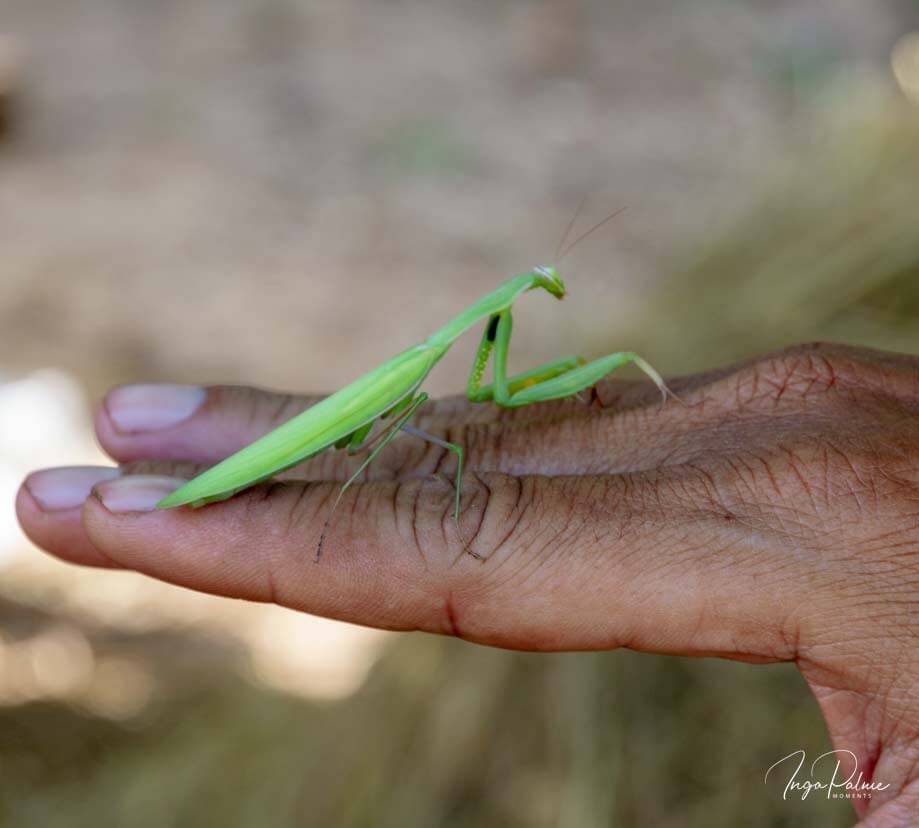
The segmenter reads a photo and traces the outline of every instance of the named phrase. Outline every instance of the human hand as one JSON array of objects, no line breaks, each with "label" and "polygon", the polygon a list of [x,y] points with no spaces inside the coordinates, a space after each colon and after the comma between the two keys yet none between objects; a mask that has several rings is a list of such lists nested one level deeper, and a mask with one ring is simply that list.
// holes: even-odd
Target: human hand
[{"label": "human hand", "polygon": [[338,489],[356,463],[342,452],[323,454],[268,484],[199,510],[152,511],[154,503],[184,480],[304,409],[312,400],[238,388],[115,389],[98,411],[96,426],[102,444],[123,471],[48,469],[29,476],[16,499],[20,522],[37,545],[73,563],[132,569],[197,590],[262,601],[381,628],[446,633],[479,643],[533,650],[629,648],[663,653],[709,655],[759,662],[794,661],[817,697],[836,747],[853,751],[864,777],[890,785],[868,801],[855,801],[865,828],[914,825],[919,806],[919,359],[839,346],[805,346],[671,384],[687,405],[660,405],[656,389],[643,383],[604,381],[588,401],[562,401],[509,411],[452,398],[427,404],[417,420],[424,429],[467,448],[460,530],[453,524],[453,489],[435,474],[454,470],[450,453],[406,436],[395,441],[344,496],[332,522],[320,565],[313,563],[318,538]]}]

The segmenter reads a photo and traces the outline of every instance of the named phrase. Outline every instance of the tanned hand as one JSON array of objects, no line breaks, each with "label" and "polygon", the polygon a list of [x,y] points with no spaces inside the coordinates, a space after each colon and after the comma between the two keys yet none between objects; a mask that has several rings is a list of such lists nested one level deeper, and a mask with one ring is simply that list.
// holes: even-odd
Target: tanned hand
[{"label": "tanned hand", "polygon": [[852,751],[864,778],[886,784],[868,800],[855,800],[863,828],[898,828],[919,823],[919,359],[838,346],[805,346],[670,384],[682,401],[661,406],[658,391],[648,384],[606,381],[587,398],[506,410],[450,398],[426,405],[416,421],[427,431],[467,448],[461,525],[453,523],[452,455],[406,435],[386,449],[366,480],[347,491],[330,527],[322,561],[313,563],[317,540],[338,488],[356,462],[343,452],[322,455],[273,482],[199,510],[153,511],[154,503],[188,477],[270,430],[314,401],[243,388],[168,386],[122,387],[111,392],[97,413],[97,436],[122,469],[60,468],[35,472],[23,483],[16,506],[27,535],[49,552],[74,563],[130,569],[205,592],[278,603],[298,610],[388,629],[430,631],[494,646],[535,650],[631,649],[796,664],[818,700],[836,748]]}]

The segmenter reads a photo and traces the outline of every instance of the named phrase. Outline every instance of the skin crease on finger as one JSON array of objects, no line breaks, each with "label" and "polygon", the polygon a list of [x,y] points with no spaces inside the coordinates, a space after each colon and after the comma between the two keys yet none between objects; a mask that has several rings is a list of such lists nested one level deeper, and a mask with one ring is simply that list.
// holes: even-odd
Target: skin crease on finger
[{"label": "skin crease on finger", "polygon": [[[917,656],[919,577],[919,359],[835,346],[802,346],[709,374],[671,383],[686,405],[660,406],[654,391],[639,383],[603,382],[586,401],[551,403],[506,413],[449,399],[423,409],[418,423],[429,432],[466,446],[469,458],[459,536],[450,516],[451,487],[431,474],[453,472],[446,453],[406,437],[393,442],[367,480],[343,497],[326,555],[318,568],[311,564],[315,538],[337,488],[333,483],[274,483],[197,511],[113,515],[97,497],[72,514],[46,515],[20,492],[20,520],[37,544],[76,561],[90,555],[205,591],[282,603],[307,611],[383,627],[446,632],[484,643],[532,649],[580,649],[613,647],[796,662],[821,705],[836,747],[854,751],[861,772],[891,785],[869,802],[855,802],[868,828],[913,824],[899,814],[919,813],[919,660]],[[97,421],[102,446],[128,465],[124,471],[190,475],[302,408],[304,401],[243,390],[209,390],[204,405],[187,421],[160,433],[119,434],[103,409]],[[356,460],[340,451],[293,470],[292,479],[340,481]],[[489,558],[483,564],[463,554],[464,542]]]}]

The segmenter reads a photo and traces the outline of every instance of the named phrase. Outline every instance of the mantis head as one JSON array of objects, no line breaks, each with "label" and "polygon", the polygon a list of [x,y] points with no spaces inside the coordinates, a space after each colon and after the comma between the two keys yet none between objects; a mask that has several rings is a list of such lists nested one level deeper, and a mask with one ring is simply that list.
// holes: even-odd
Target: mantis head
[{"label": "mantis head", "polygon": [[556,268],[552,266],[535,266],[532,271],[539,277],[539,284],[556,297],[560,299],[564,297],[566,293],[566,288]]}]

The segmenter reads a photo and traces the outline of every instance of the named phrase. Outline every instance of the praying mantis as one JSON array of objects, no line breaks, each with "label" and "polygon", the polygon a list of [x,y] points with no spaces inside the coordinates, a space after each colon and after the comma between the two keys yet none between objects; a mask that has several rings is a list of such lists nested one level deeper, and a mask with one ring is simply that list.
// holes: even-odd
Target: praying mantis
[{"label": "praying mantis", "polygon": [[[346,490],[400,431],[426,440],[456,455],[454,521],[459,522],[464,454],[463,447],[445,441],[414,426],[409,420],[429,396],[420,389],[428,374],[461,335],[481,321],[487,320],[469,377],[466,392],[469,401],[511,408],[574,396],[625,364],[633,363],[655,382],[665,399],[669,392],[659,373],[634,352],[616,352],[590,362],[576,356],[550,362],[508,378],[507,361],[512,329],[512,304],[522,293],[539,288],[562,300],[567,290],[555,266],[539,266],[512,278],[478,300],[418,345],[408,348],[183,485],[157,503],[158,510],[187,505],[197,507],[228,498],[332,447],[355,452],[378,443],[340,489],[332,513]],[[481,384],[488,361],[493,354],[492,384]],[[377,420],[390,422],[375,438],[368,439]],[[325,534],[324,529],[316,552],[319,559]]]}]

